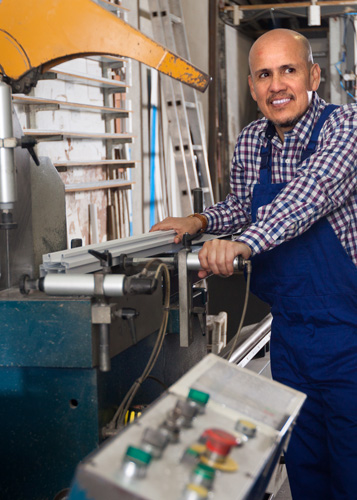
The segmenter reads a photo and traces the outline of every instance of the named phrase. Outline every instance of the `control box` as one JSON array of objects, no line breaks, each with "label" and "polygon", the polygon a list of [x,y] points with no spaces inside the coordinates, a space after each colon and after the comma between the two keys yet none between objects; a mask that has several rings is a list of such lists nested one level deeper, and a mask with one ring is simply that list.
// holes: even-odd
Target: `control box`
[{"label": "control box", "polygon": [[291,429],[305,399],[304,394],[258,375],[244,368],[240,368],[214,355],[210,354],[189,371],[135,421],[78,466],[74,483],[68,500],[112,500],[116,499],[167,500],[196,500],[213,499],[256,500],[262,498],[270,477],[283,449],[287,445]]}]

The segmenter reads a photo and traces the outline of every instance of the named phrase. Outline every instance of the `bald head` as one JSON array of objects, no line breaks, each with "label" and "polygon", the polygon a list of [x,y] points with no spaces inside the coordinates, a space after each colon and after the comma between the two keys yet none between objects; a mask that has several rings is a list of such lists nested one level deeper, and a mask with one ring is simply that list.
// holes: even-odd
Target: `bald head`
[{"label": "bald head", "polygon": [[263,48],[270,46],[272,51],[274,50],[274,46],[278,46],[282,44],[288,44],[300,53],[302,58],[306,61],[307,66],[310,67],[313,63],[312,49],[309,42],[306,37],[295,31],[287,29],[276,29],[268,32],[259,37],[254,44],[253,44],[249,53],[249,65],[251,73],[252,71],[252,64],[257,53]]},{"label": "bald head", "polygon": [[318,89],[321,71],[318,65],[313,63],[310,44],[305,37],[294,31],[283,29],[276,29],[266,33],[254,43],[249,54],[250,74],[248,78],[251,94],[264,116],[273,123],[282,141],[284,140],[284,133],[292,129],[305,114],[311,102],[312,92]]}]

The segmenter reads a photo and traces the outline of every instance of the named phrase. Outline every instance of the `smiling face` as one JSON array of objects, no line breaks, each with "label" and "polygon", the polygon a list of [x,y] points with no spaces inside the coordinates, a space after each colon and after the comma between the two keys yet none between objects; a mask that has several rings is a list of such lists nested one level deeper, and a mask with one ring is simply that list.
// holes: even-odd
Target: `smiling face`
[{"label": "smiling face", "polygon": [[306,112],[310,104],[312,92],[318,89],[320,81],[320,67],[312,62],[311,52],[307,40],[299,34],[289,30],[278,29],[269,32],[259,38],[254,44],[250,52],[249,60],[251,73],[249,77],[249,84],[251,93],[265,117],[273,122],[280,137],[284,141],[284,132],[291,130]]}]

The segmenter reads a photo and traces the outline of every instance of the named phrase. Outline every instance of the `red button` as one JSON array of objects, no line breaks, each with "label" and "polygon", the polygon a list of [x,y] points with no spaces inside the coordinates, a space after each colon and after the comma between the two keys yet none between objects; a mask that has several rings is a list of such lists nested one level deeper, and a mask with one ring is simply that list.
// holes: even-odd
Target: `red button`
[{"label": "red button", "polygon": [[222,430],[218,429],[207,429],[202,436],[206,437],[206,446],[208,450],[222,456],[227,456],[229,453],[232,447],[237,445],[236,437]]}]

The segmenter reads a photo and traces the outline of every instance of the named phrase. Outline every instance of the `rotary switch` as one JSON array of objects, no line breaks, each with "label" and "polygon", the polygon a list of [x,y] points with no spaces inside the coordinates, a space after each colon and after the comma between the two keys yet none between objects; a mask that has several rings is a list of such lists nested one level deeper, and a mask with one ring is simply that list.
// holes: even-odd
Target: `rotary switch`
[{"label": "rotary switch", "polygon": [[252,422],[248,420],[247,420],[242,419],[238,420],[236,424],[235,429],[236,430],[249,438],[251,438],[255,437],[257,429],[256,425]]}]

